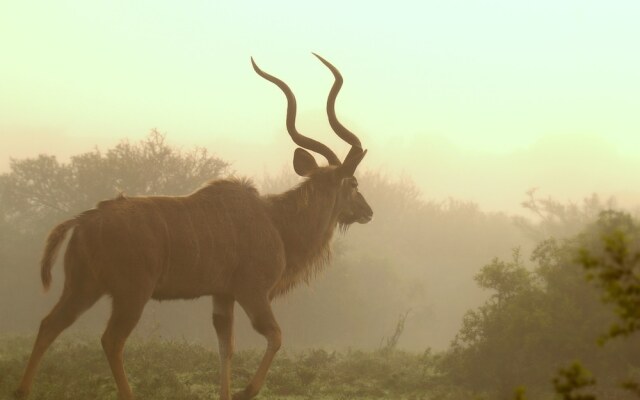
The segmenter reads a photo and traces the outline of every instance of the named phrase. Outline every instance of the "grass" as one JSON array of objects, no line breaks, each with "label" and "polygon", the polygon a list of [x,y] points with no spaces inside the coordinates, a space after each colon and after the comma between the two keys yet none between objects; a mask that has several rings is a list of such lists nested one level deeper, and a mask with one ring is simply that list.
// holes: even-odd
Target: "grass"
[{"label": "grass", "polygon": [[[321,399],[328,400],[365,399],[369,400],[388,399],[425,400],[438,397],[433,392],[434,373],[429,367],[433,358],[430,353],[416,354],[397,351],[384,353],[376,351],[368,352],[359,351],[331,352],[315,349],[298,352],[281,351],[272,366],[265,386],[257,398],[265,400]],[[130,382],[138,400],[196,400],[217,398],[219,369],[217,354],[201,346],[181,341],[172,341],[131,339],[127,344],[125,352],[125,363]],[[101,400],[117,400],[115,385],[98,339],[63,339],[57,341],[44,357],[30,396],[32,400],[92,399]],[[32,337],[2,337],[0,341],[0,399],[9,398],[19,381],[33,342]],[[256,369],[261,356],[261,351],[240,351],[233,358],[233,387],[239,391],[246,384]]]}]

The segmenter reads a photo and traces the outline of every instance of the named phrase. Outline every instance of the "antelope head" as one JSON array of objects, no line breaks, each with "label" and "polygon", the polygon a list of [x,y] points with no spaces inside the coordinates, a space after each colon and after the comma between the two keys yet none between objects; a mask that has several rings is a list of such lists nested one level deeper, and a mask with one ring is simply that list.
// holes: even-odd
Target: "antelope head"
[{"label": "antelope head", "polygon": [[[339,225],[344,228],[356,222],[363,224],[372,220],[373,212],[364,197],[358,190],[358,183],[354,173],[359,164],[368,151],[363,149],[361,143],[357,136],[345,127],[338,121],[335,111],[335,101],[344,81],[337,68],[320,56],[313,53],[333,73],[335,80],[327,100],[327,113],[330,125],[335,133],[352,147],[342,162],[331,149],[322,143],[303,135],[297,131],[295,124],[297,105],[295,97],[289,86],[279,79],[261,70],[251,58],[252,64],[257,74],[278,86],[284,93],[287,99],[286,127],[289,134],[294,142],[299,146],[294,152],[293,164],[295,172],[299,175],[305,177],[317,184],[326,192],[335,193],[334,211]],[[326,157],[329,166],[319,166],[309,150]]]}]

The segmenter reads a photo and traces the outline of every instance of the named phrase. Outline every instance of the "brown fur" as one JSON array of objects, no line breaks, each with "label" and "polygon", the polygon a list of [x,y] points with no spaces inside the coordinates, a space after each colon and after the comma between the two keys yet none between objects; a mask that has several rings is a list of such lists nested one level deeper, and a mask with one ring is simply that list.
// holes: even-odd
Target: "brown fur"
[{"label": "brown fur", "polygon": [[75,226],[77,222],[75,218],[73,218],[62,223],[55,227],[50,233],[47,238],[45,250],[41,262],[41,279],[45,292],[49,289],[52,280],[51,269],[59,251],[60,246],[67,232],[71,227]]},{"label": "brown fur", "polygon": [[152,280],[154,289],[152,297],[156,299],[186,299],[215,294],[233,294],[238,283],[234,277],[251,273],[242,269],[275,257],[274,262],[284,267],[273,276],[260,276],[272,297],[286,292],[301,282],[306,282],[329,261],[331,252],[329,244],[337,223],[337,214],[332,208],[336,193],[326,189],[322,181],[328,179],[319,171],[316,179],[308,179],[297,187],[282,194],[261,197],[249,181],[232,179],[211,182],[190,195],[177,197],[121,197],[101,202],[96,207],[60,224],[53,229],[48,238],[42,261],[42,279],[45,289],[50,285],[52,264],[68,230],[74,228],[72,245],[78,249],[71,253],[79,258],[66,260],[68,274],[74,274],[73,268],[86,268],[102,283],[105,293],[110,294],[128,282],[145,279]]}]

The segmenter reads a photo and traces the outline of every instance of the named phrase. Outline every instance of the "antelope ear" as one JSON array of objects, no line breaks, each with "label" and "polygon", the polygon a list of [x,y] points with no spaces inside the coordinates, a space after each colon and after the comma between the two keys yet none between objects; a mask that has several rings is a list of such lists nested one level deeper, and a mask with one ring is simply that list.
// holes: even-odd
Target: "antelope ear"
[{"label": "antelope ear", "polygon": [[351,151],[344,161],[342,165],[338,167],[338,172],[340,176],[344,178],[353,176],[354,173],[357,167],[368,151],[366,150],[356,153]]},{"label": "antelope ear", "polygon": [[310,153],[305,150],[301,148],[297,148],[294,152],[293,165],[296,173],[301,176],[306,176],[313,170],[318,168],[318,165],[313,157]]}]

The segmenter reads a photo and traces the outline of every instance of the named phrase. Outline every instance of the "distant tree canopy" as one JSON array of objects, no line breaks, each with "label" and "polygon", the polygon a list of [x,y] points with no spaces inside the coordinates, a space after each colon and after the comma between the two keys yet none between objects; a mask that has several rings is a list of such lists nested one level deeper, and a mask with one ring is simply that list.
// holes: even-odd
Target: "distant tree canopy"
[{"label": "distant tree canopy", "polygon": [[94,206],[96,202],[113,197],[121,192],[132,195],[187,194],[208,180],[214,179],[228,173],[229,163],[211,155],[205,149],[197,148],[188,152],[183,152],[167,144],[163,135],[154,129],[145,139],[138,143],[124,141],[103,153],[99,149],[72,157],[68,163],[61,163],[53,155],[41,155],[36,158],[11,161],[10,172],[0,175],[0,212],[6,223],[21,231],[48,229],[57,221]]},{"label": "distant tree canopy", "polygon": [[611,210],[616,208],[616,203],[614,198],[603,199],[595,193],[583,199],[581,203],[573,202],[566,204],[549,197],[543,198],[537,197],[535,188],[527,191],[527,199],[520,204],[530,213],[538,218],[536,222],[520,217],[516,218],[516,222],[527,235],[537,243],[550,237],[559,239],[572,237],[582,232],[585,227],[598,219],[600,213],[605,210]]}]

